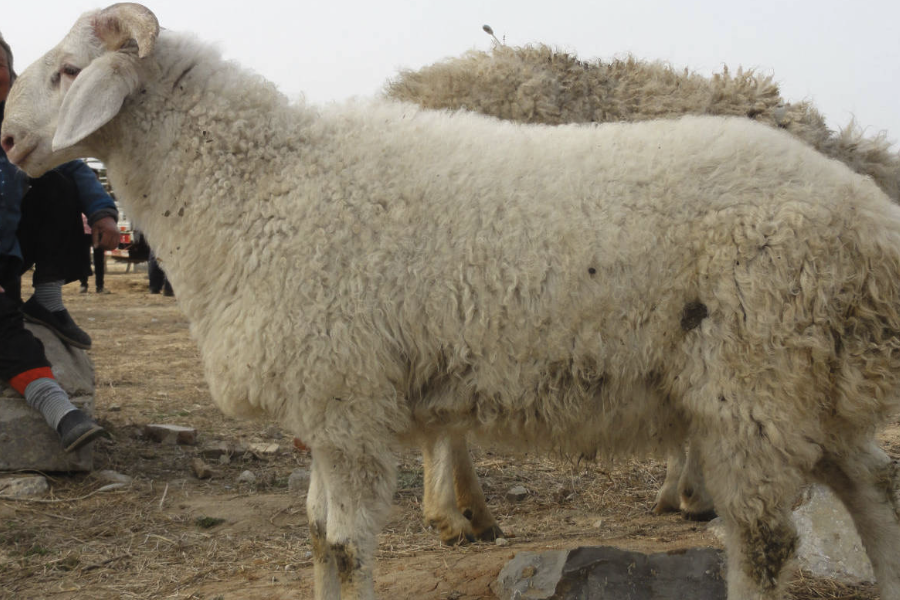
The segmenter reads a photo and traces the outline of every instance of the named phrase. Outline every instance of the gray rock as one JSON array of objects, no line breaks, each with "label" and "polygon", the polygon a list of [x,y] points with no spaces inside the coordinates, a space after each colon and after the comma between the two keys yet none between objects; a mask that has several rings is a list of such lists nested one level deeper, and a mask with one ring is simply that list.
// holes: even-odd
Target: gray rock
[{"label": "gray rock", "polygon": [[269,425],[265,430],[263,434],[266,438],[277,440],[281,439],[285,436],[282,431],[278,426],[274,425]]},{"label": "gray rock", "polygon": [[193,445],[197,443],[197,430],[193,428],[175,425],[159,424],[149,424],[144,426],[145,435],[151,439],[160,443],[170,444]]},{"label": "gray rock", "polygon": [[524,500],[528,495],[528,490],[524,486],[518,485],[508,490],[505,497],[509,500],[518,502]]},{"label": "gray rock", "polygon": [[[56,432],[48,426],[41,415],[27,405],[23,397],[4,383],[0,381],[0,471],[34,470],[47,472],[60,471],[90,471],[92,467],[92,443],[73,453],[63,452]],[[68,347],[45,327],[29,323],[25,326],[42,342],[48,359],[51,363],[54,376],[76,406],[89,415],[93,415],[94,401],[94,372],[92,363],[84,350]]]},{"label": "gray rock", "polygon": [[300,468],[296,468],[291,474],[288,479],[288,485],[289,491],[297,493],[306,493],[310,483],[310,473],[308,469]]},{"label": "gray rock", "polygon": [[871,565],[851,517],[841,501],[826,487],[815,485],[804,492],[805,502],[794,511],[793,517],[800,539],[797,554],[799,566],[804,569],[818,576],[835,579],[852,584],[863,582],[874,583],[875,579]]},{"label": "gray rock", "polygon": [[280,449],[279,445],[276,443],[252,443],[247,446],[249,452],[256,458],[270,458],[276,456]]},{"label": "gray rock", "polygon": [[0,497],[23,498],[27,498],[41,496],[49,491],[49,486],[46,478],[39,475],[27,475],[25,476],[12,476],[0,478]]},{"label": "gray rock", "polygon": [[568,551],[520,552],[503,569],[491,589],[501,600],[580,600],[586,598],[607,598],[619,600],[680,600],[687,597],[696,600],[726,600],[726,588],[723,576],[723,552],[710,548],[696,548],[685,551],[653,554],[649,555],[610,547],[586,547]]},{"label": "gray rock", "polygon": [[246,470],[241,473],[237,479],[238,482],[252,484],[256,482],[257,478],[255,474],[252,471]]},{"label": "gray rock", "polygon": [[92,473],[92,476],[104,483],[121,484],[127,485],[133,481],[132,477],[110,470],[103,470]]},{"label": "gray rock", "polygon": [[231,453],[228,443],[224,441],[216,441],[205,444],[200,450],[200,453],[203,458],[210,459],[218,459],[223,455],[227,455]]}]

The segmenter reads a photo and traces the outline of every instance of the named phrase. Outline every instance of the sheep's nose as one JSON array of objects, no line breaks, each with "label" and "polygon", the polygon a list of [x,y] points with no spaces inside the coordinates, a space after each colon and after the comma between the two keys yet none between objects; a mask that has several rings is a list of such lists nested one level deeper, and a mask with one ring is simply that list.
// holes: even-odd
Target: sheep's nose
[{"label": "sheep's nose", "polygon": [[0,145],[3,148],[4,152],[9,153],[15,145],[15,140],[13,136],[8,134],[2,137],[2,140],[0,140]]}]

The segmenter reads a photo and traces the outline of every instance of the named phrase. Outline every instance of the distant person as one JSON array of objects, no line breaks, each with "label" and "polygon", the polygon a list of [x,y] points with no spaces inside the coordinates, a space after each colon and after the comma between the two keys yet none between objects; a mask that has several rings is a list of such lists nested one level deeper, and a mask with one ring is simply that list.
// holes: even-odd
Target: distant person
[{"label": "distant person", "polygon": [[92,247],[93,259],[93,266],[95,281],[95,291],[99,294],[110,294],[109,290],[106,289],[104,284],[105,280],[105,274],[106,248],[97,246],[99,247]]},{"label": "distant person", "polygon": [[[76,450],[102,435],[107,435],[104,429],[74,405],[55,379],[42,344],[24,325],[24,318],[44,324],[67,344],[82,348],[91,347],[91,338],[75,324],[62,302],[62,284],[82,277],[85,256],[82,213],[88,215],[94,246],[111,249],[117,247],[119,240],[116,204],[103,189],[91,170],[81,160],[67,163],[36,179],[30,179],[9,162],[4,151],[0,148],[0,378],[23,396],[29,406],[40,412],[46,421],[59,435],[63,449],[68,452]],[[0,124],[10,88],[15,79],[11,49],[0,34]],[[33,264],[35,268],[33,279],[35,294],[23,304],[21,296],[21,276]]]},{"label": "distant person", "polygon": [[88,293],[88,278],[93,274],[91,268],[92,236],[92,232],[86,216],[82,212],[81,216],[85,238],[84,244],[86,252],[86,260],[82,275],[79,280],[80,284],[80,293]]},{"label": "distant person", "polygon": [[[92,246],[92,233],[86,216],[82,213],[83,226],[85,230],[87,255],[84,273],[79,280],[81,285],[80,289],[80,293],[87,293],[89,288],[88,283],[88,279],[92,274],[95,278],[96,293],[101,294],[111,293],[104,288],[105,262],[105,257],[106,249]],[[93,263],[93,270],[90,268]]]}]

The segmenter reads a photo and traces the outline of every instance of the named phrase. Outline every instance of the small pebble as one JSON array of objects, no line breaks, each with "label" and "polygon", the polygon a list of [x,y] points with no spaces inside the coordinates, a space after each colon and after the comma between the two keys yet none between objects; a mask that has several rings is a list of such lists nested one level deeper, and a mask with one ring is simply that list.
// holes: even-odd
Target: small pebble
[{"label": "small pebble", "polygon": [[132,477],[110,470],[101,470],[93,473],[93,476],[99,480],[106,483],[117,483],[128,484],[132,482]]},{"label": "small pebble", "polygon": [[209,479],[212,475],[212,470],[201,458],[197,457],[192,460],[191,465],[192,470],[198,479]]},{"label": "small pebble", "polygon": [[238,482],[251,484],[256,482],[257,478],[255,474],[251,471],[245,469],[239,476],[237,480]]},{"label": "small pebble", "polygon": [[510,543],[508,539],[501,537],[497,538],[496,537],[495,544],[498,546],[508,546],[509,544]]},{"label": "small pebble", "polygon": [[513,501],[521,501],[525,499],[528,495],[528,490],[523,486],[517,485],[507,491],[506,496],[507,499]]},{"label": "small pebble", "polygon": [[288,481],[288,487],[290,492],[296,492],[305,493],[308,489],[310,482],[310,473],[307,469],[301,468],[297,468],[290,474]]}]

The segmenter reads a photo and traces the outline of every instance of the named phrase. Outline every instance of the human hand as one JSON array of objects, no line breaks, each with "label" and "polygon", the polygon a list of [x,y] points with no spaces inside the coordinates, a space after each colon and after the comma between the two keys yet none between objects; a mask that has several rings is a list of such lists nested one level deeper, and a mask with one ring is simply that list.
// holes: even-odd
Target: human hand
[{"label": "human hand", "polygon": [[95,222],[92,226],[92,242],[94,248],[101,248],[107,250],[114,250],[119,246],[120,234],[116,220],[111,217],[105,217]]}]

